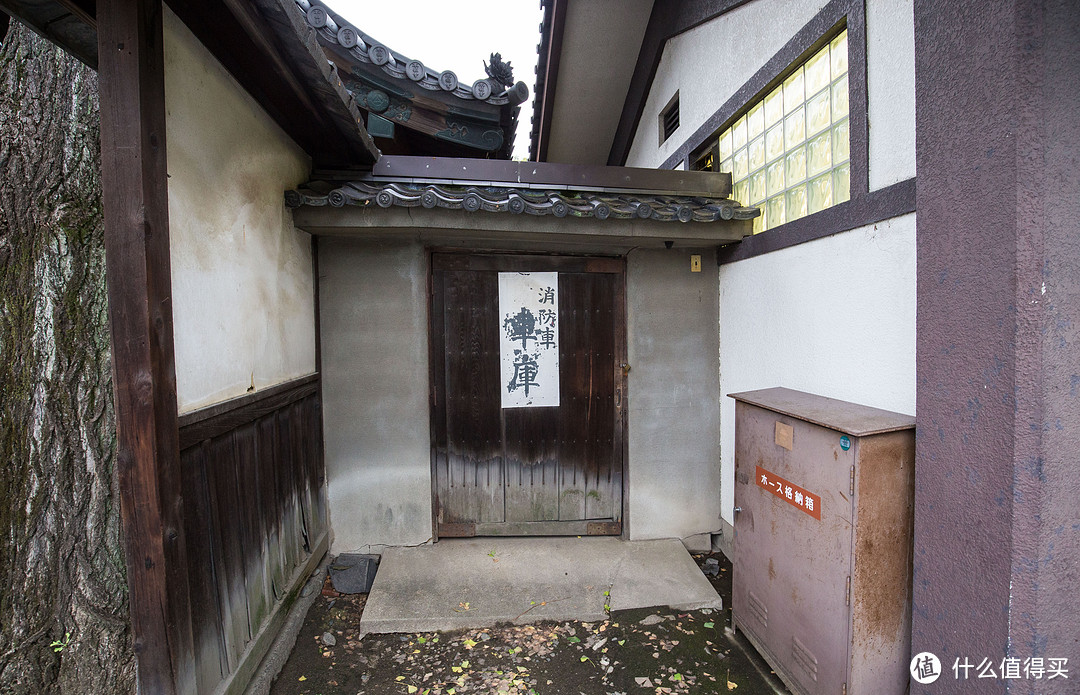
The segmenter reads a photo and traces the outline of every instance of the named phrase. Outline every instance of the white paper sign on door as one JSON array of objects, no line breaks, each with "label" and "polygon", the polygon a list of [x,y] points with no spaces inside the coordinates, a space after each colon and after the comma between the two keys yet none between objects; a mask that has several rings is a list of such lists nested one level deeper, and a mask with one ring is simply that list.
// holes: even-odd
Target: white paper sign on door
[{"label": "white paper sign on door", "polygon": [[499,313],[501,321],[500,348],[502,387],[501,404],[503,408],[558,406],[560,401],[559,376],[558,272],[523,273],[502,271],[499,275]]}]

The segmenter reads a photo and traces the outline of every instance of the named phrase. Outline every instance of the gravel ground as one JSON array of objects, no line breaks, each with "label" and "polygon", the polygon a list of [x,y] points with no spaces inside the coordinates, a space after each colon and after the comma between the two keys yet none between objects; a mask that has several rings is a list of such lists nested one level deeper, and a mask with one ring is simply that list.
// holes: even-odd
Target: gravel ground
[{"label": "gravel ground", "polygon": [[749,644],[730,630],[731,566],[721,553],[694,557],[701,565],[709,556],[720,560],[720,573],[711,580],[724,600],[725,610],[676,612],[667,608],[615,611],[605,622],[547,622],[451,632],[356,636],[366,595],[338,595],[327,585],[310,610],[294,650],[273,686],[272,695],[358,695],[362,694],[449,695],[472,693],[500,693],[508,695],[583,695],[670,693],[733,693],[740,695],[788,693]]}]

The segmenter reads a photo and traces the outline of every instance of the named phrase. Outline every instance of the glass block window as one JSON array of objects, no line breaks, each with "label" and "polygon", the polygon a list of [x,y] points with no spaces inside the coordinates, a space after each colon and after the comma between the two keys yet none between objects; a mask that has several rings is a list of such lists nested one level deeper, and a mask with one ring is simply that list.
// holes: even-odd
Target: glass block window
[{"label": "glass block window", "polygon": [[718,149],[719,171],[732,173],[733,198],[744,204],[761,208],[763,214],[754,220],[754,234],[766,230],[848,200],[850,196],[847,36],[846,29],[807,60],[763,98],[749,105],[741,117],[719,136]]}]

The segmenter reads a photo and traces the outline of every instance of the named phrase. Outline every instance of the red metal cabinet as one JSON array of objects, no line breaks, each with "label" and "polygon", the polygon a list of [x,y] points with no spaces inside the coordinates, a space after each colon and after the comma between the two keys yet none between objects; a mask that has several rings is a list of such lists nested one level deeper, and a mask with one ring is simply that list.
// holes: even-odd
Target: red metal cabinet
[{"label": "red metal cabinet", "polygon": [[909,679],[914,465],[914,417],[782,388],[732,394],[736,404],[733,621],[794,692],[806,695],[903,695]]}]

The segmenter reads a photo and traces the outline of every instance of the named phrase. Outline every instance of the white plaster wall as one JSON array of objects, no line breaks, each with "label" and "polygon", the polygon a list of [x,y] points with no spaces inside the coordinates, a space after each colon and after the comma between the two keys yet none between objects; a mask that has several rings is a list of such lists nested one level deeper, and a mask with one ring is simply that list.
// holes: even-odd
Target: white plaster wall
[{"label": "white plaster wall", "polygon": [[915,69],[913,0],[871,0],[867,5],[867,76],[869,140],[869,189],[873,191],[915,176]]},{"label": "white plaster wall", "polygon": [[322,238],[319,245],[323,386],[323,420],[329,508],[334,535],[332,552],[380,552],[383,546],[418,545],[431,539],[432,525],[428,383],[427,256],[421,244],[367,242],[341,238]]},{"label": "white plaster wall", "polygon": [[[678,249],[634,250],[627,257],[627,319],[628,341],[628,424],[629,534],[632,539],[677,538],[720,530],[719,423],[718,339],[715,327],[718,320],[717,275],[709,270],[710,251]],[[703,254],[703,273],[690,271],[690,253]]]},{"label": "white plaster wall", "polygon": [[730,393],[781,386],[909,414],[915,413],[915,300],[916,266],[915,217],[914,213],[883,222],[720,267],[720,326],[722,506],[724,520],[732,522],[734,479],[734,401],[726,396]]},{"label": "white plaster wall", "polygon": [[[667,40],[627,159],[627,166],[657,167],[717,110],[809,21],[828,3],[824,0],[756,0]],[[658,115],[676,90],[680,90],[680,127],[662,145],[658,145]]]},{"label": "white plaster wall", "polygon": [[258,389],[311,373],[315,370],[313,286],[310,236],[295,229],[282,193],[306,180],[310,167],[309,158],[258,106],[167,7],[164,20],[165,93],[174,332],[178,403],[181,413],[246,393],[252,384]]}]

